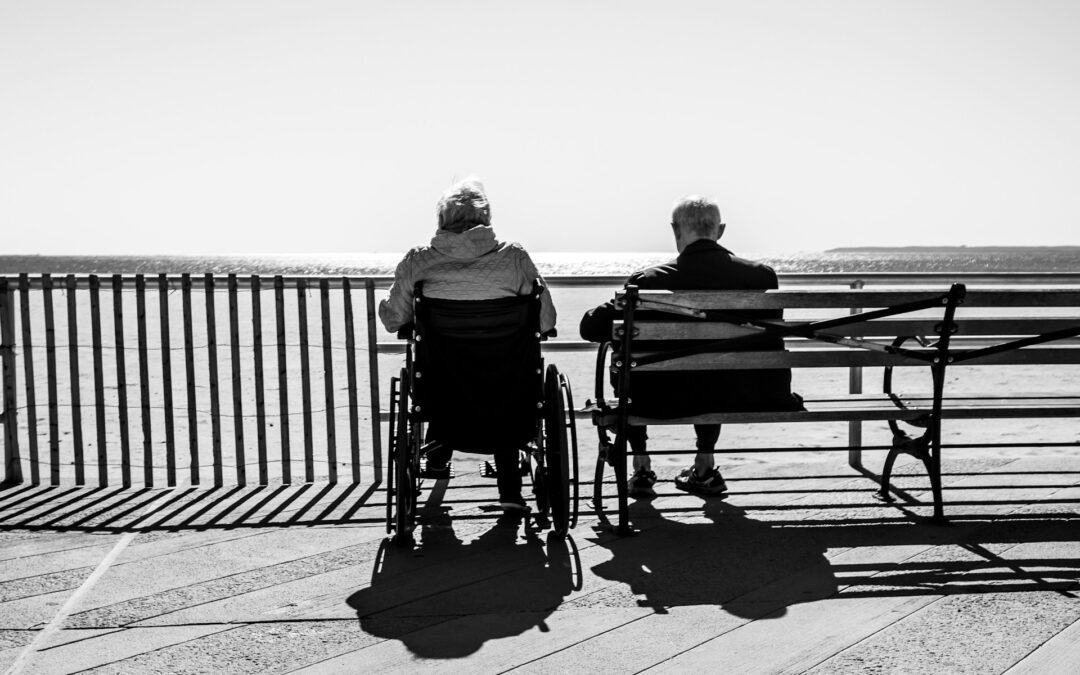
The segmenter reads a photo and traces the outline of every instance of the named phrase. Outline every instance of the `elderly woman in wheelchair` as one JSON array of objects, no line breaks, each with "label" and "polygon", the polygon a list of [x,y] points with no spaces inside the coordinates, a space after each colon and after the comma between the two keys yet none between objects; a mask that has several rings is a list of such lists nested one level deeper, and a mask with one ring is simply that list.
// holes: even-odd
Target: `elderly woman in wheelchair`
[{"label": "elderly woman in wheelchair", "polygon": [[391,422],[387,511],[388,529],[404,540],[413,530],[419,479],[450,479],[455,473],[449,458],[453,450],[494,454],[494,471],[487,462],[487,475],[494,473],[498,482],[500,507],[509,512],[526,513],[530,510],[522,495],[522,473],[531,476],[539,513],[552,519],[555,529],[564,535],[576,516],[576,496],[576,442],[571,460],[568,447],[574,439],[573,409],[569,385],[553,364],[544,369],[539,342],[554,333],[555,313],[550,294],[527,253],[517,244],[497,242],[490,224],[490,208],[481,183],[469,179],[451,187],[440,199],[437,210],[439,227],[430,245],[411,249],[397,267],[389,297],[379,305],[380,318],[387,329],[409,339],[404,367],[391,384]]}]

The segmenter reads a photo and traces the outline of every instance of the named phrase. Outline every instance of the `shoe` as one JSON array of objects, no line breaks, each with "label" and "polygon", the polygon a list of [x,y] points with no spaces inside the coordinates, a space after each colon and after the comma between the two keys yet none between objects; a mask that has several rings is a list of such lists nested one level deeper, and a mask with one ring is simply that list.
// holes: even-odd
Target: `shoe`
[{"label": "shoe", "polygon": [[452,461],[444,463],[438,463],[431,461],[426,457],[420,458],[420,468],[418,478],[432,479],[436,480],[453,478],[455,474]]},{"label": "shoe", "polygon": [[707,470],[704,476],[698,476],[694,468],[686,469],[675,478],[675,487],[684,491],[704,496],[715,496],[722,495],[727,492],[727,486],[719,471],[715,467]]},{"label": "shoe", "polygon": [[504,512],[526,514],[532,510],[526,503],[522,496],[519,494],[511,497],[501,497],[499,505]]},{"label": "shoe", "polygon": [[643,469],[637,469],[629,480],[629,496],[636,499],[651,499],[656,497],[656,492],[653,486],[658,481],[654,471]]}]

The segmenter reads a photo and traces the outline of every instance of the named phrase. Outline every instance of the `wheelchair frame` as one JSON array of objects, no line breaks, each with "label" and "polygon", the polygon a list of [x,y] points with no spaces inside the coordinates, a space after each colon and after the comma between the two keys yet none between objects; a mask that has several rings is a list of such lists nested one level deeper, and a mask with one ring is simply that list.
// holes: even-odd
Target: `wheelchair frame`
[{"label": "wheelchair frame", "polygon": [[[536,417],[536,436],[525,448],[537,511],[536,522],[544,524],[548,523],[557,535],[564,537],[577,525],[579,493],[577,436],[571,387],[568,379],[553,363],[544,367],[541,358],[541,400]],[[416,525],[422,480],[419,476],[421,461],[439,442],[424,442],[426,424],[418,405],[413,402],[417,373],[414,353],[418,336],[414,328],[408,335],[404,366],[390,382],[390,398],[386,499],[386,532],[400,545],[409,545]],[[417,288],[413,306],[422,300]],[[537,348],[542,337],[536,330]]]}]

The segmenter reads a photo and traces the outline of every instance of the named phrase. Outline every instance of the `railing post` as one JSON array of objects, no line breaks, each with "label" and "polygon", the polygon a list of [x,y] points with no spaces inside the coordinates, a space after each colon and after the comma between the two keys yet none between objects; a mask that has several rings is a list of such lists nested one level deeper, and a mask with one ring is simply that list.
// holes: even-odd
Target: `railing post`
[{"label": "railing post", "polygon": [[[372,457],[374,469],[374,483],[382,482],[381,414],[377,336],[375,293],[374,280],[369,277],[365,279],[365,293],[367,320],[367,332],[369,365],[370,417],[372,429]],[[393,437],[393,428],[389,432]]]},{"label": "railing post", "polygon": [[21,460],[18,443],[16,376],[14,349],[14,294],[6,278],[0,278],[0,359],[2,363],[4,443],[5,471],[2,484],[14,484],[23,482]]},{"label": "railing post", "polygon": [[[848,444],[849,448],[848,457],[849,466],[857,469],[862,467],[861,449],[862,443],[862,423],[858,421],[848,421],[849,435]],[[849,394],[861,394],[863,390],[863,369],[859,367],[850,367],[849,372]],[[857,280],[850,283],[850,288],[854,290],[862,289],[864,285],[863,280]],[[862,308],[851,308],[849,313],[853,315],[862,312]]]}]

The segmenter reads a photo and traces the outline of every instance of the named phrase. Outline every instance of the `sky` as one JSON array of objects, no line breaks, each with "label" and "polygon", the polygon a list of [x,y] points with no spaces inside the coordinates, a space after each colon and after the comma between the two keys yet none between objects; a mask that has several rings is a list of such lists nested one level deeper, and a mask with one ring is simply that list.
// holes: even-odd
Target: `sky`
[{"label": "sky", "polygon": [[454,180],[477,174],[487,186],[496,234],[534,251],[670,251],[670,209],[675,198],[695,192],[716,198],[728,226],[723,242],[735,251],[817,251],[844,245],[1080,245],[1080,3],[1069,0],[862,0],[369,2],[350,0],[0,0],[0,254],[275,254],[397,252],[428,241],[435,230],[435,202]]}]

